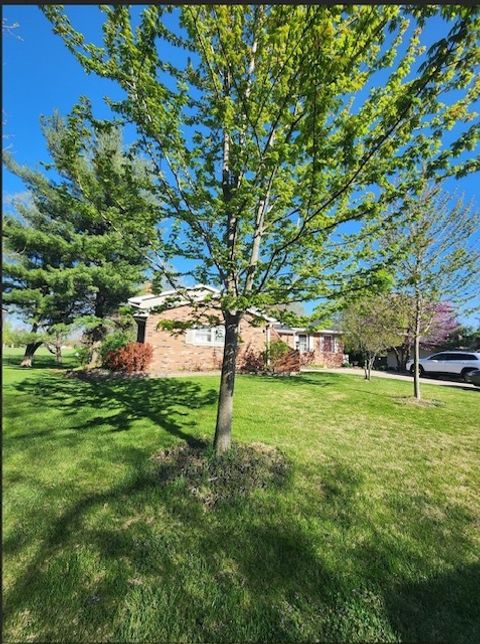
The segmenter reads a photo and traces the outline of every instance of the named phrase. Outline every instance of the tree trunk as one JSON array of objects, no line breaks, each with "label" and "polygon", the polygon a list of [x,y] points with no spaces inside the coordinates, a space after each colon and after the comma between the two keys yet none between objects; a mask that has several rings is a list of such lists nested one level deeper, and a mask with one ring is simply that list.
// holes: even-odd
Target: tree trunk
[{"label": "tree trunk", "polygon": [[86,335],[86,339],[89,346],[91,352],[90,359],[86,367],[88,369],[96,368],[100,354],[100,348],[103,341],[107,332],[107,328],[102,324],[88,332]]},{"label": "tree trunk", "polygon": [[364,371],[366,381],[371,379],[371,373],[370,375],[371,367],[371,359],[369,355],[365,353],[364,358]]},{"label": "tree trunk", "polygon": [[[41,342],[33,342],[27,344],[25,349],[24,356],[20,364],[21,367],[25,367],[30,368],[32,365],[34,355],[36,351],[43,343]],[[33,323],[31,333],[33,334],[38,331],[38,323]]]},{"label": "tree trunk", "polygon": [[238,332],[240,319],[238,315],[233,315],[228,312],[225,316],[225,342],[218,402],[216,429],[214,441],[214,448],[217,455],[221,455],[229,449],[231,445],[231,435],[233,408],[233,400],[235,376],[236,359],[238,340]]},{"label": "tree trunk", "polygon": [[401,365],[402,367],[401,361],[400,352],[398,348],[394,347],[393,349],[397,366],[397,371],[401,371]]},{"label": "tree trunk", "polygon": [[366,358],[364,363],[365,379],[369,381],[371,380],[371,371],[376,355],[372,356],[368,355]]},{"label": "tree trunk", "polygon": [[31,343],[27,344],[25,351],[24,356],[21,362],[21,367],[32,367],[33,357],[36,351],[42,344],[42,342],[37,342],[35,343]]},{"label": "tree trunk", "polygon": [[52,344],[51,344],[46,343],[46,347],[50,353],[51,353],[55,356],[55,360],[57,365],[61,365],[62,363],[61,345],[56,343]]},{"label": "tree trunk", "polygon": [[407,371],[406,364],[410,357],[410,352],[409,348],[404,345],[400,346],[401,347],[394,348],[395,356],[397,364],[397,370],[401,372]]},{"label": "tree trunk", "polygon": [[416,308],[415,324],[414,343],[414,397],[418,400],[422,399],[421,398],[419,371],[420,327],[420,304],[417,299]]},{"label": "tree trunk", "polygon": [[99,356],[100,343],[96,342],[91,346],[91,350],[90,359],[87,365],[86,366],[87,369],[91,369],[96,368]]}]

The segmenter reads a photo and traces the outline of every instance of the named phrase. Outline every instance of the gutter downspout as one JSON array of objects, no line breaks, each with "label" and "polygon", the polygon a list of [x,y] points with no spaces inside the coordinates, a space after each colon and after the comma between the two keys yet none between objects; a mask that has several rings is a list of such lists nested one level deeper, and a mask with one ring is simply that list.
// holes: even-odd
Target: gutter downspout
[{"label": "gutter downspout", "polygon": [[270,337],[271,325],[269,322],[266,327],[266,354],[267,358],[266,363],[268,368],[270,365],[270,349],[271,339]]}]

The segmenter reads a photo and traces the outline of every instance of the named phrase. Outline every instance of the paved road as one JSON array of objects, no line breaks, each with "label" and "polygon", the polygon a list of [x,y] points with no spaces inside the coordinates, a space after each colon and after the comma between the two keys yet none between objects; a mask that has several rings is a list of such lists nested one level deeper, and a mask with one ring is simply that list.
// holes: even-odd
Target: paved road
[{"label": "paved road", "polygon": [[[456,381],[440,379],[442,377],[433,378],[422,377],[421,382],[427,384],[460,388],[465,389],[477,389],[480,393],[480,388],[476,387],[472,384],[460,381]],[[302,372],[314,372],[329,373],[350,374],[364,377],[364,371],[360,368],[314,368],[307,367],[302,368]],[[394,379],[412,382],[412,377],[408,375],[403,375],[390,372],[372,370],[371,375],[374,377]]]}]

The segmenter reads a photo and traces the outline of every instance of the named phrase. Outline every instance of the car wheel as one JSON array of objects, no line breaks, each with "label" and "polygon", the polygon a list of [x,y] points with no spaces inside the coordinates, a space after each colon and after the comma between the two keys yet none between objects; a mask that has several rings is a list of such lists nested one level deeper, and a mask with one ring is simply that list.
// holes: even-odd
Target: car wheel
[{"label": "car wheel", "polygon": [[465,368],[467,369],[463,369],[461,373],[461,376],[464,381],[466,381],[465,376],[469,373],[473,371],[475,371],[475,369],[471,368]]},{"label": "car wheel", "polygon": [[[420,366],[419,364],[419,376],[422,377],[425,375],[425,371],[421,364]],[[410,368],[410,373],[413,377],[415,369],[414,365],[413,364]]]}]

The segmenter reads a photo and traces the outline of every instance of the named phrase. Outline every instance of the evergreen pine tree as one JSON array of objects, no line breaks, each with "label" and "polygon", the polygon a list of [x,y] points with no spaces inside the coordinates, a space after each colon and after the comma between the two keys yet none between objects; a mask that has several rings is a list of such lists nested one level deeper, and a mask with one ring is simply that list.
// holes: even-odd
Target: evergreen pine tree
[{"label": "evergreen pine tree", "polygon": [[152,195],[148,165],[123,148],[119,131],[111,125],[92,119],[87,102],[82,102],[66,120],[57,114],[42,121],[51,161],[40,171],[21,166],[8,154],[4,157],[7,168],[22,179],[28,190],[29,200],[14,202],[14,212],[6,215],[4,223],[4,238],[6,258],[4,265],[4,303],[32,324],[32,332],[38,336],[27,346],[22,364],[30,367],[33,355],[44,339],[41,334],[53,334],[58,325],[83,324],[94,361],[97,348],[107,330],[108,320],[129,297],[135,294],[143,279],[150,249],[154,248],[156,236],[155,222],[158,217]]}]

